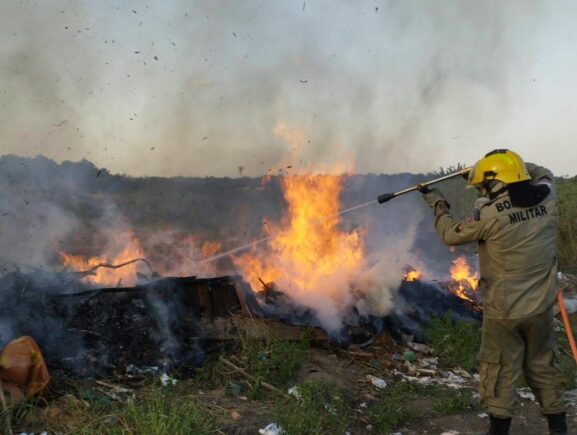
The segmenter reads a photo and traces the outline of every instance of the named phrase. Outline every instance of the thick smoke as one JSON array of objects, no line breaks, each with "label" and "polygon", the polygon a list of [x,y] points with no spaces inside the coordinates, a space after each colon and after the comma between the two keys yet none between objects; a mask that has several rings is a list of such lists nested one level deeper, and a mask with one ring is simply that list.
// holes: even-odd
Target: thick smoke
[{"label": "thick smoke", "polygon": [[273,134],[279,122],[288,122],[307,133],[301,157],[290,165],[330,164],[344,160],[355,161],[357,172],[384,172],[430,168],[478,158],[480,143],[484,149],[495,142],[495,134],[515,107],[513,86],[531,58],[533,42],[539,34],[543,13],[542,2],[419,2],[413,1],[299,2],[230,2],[224,9],[221,3],[207,0],[184,4],[175,0],[145,5],[140,1],[66,3],[54,0],[43,2],[8,2],[0,14],[0,72],[4,80],[0,94],[0,152],[33,155],[41,153],[58,160],[87,158],[115,173],[142,175],[262,175],[286,155],[287,145]]},{"label": "thick smoke", "polygon": [[[404,231],[391,233],[385,238],[380,240],[381,248],[370,253],[368,261],[371,267],[361,273],[354,286],[363,295],[356,306],[362,314],[368,314],[378,316],[386,316],[393,307],[393,298],[402,281],[408,266],[413,266],[415,262],[414,250],[415,234],[424,217],[417,212],[412,218],[404,221]],[[382,225],[386,227],[387,223],[383,221]]]},{"label": "thick smoke", "polygon": [[[225,12],[216,2],[199,1],[187,7],[175,2],[159,5],[130,1],[121,4],[82,2],[72,6],[49,2],[10,4],[0,17],[2,57],[0,63],[5,85],[0,97],[0,152],[43,153],[59,160],[86,157],[116,172],[152,175],[276,175],[334,166],[361,172],[397,171],[404,167],[422,168],[441,161],[446,148],[437,145],[454,131],[468,131],[469,137],[482,137],[488,126],[496,127],[507,112],[511,72],[525,61],[519,49],[525,35],[538,24],[539,7],[520,15],[515,7],[494,2],[471,5],[458,2],[443,5],[406,2],[353,2],[335,7],[332,2],[231,3]],[[32,182],[26,180],[26,169],[19,170],[16,188],[8,175],[0,186],[5,217],[0,241],[11,250],[0,255],[1,265],[55,266],[54,252],[72,246],[74,254],[97,255],[110,250],[116,235],[133,230],[162,274],[230,273],[230,263],[197,270],[196,265],[203,257],[202,242],[217,241],[227,250],[258,237],[263,216],[278,221],[284,206],[278,190],[263,188],[262,194],[234,199],[246,193],[239,187],[223,185],[207,192],[201,200],[189,201],[186,183],[155,189],[164,182],[107,184],[111,176],[86,163],[79,175],[44,186],[54,164],[35,165]],[[302,294],[300,301],[318,309],[323,322],[330,328],[338,327],[338,315],[356,301],[348,286],[361,291],[366,299],[358,304],[363,312],[382,315],[390,309],[392,294],[402,279],[405,267],[415,261],[416,240],[434,240],[423,236],[424,217],[412,197],[381,208],[356,212],[344,217],[343,229],[363,229],[367,243],[367,269],[353,279],[338,275],[323,283],[341,300],[327,305],[323,294]],[[343,209],[415,182],[408,174],[394,179],[349,177],[343,196]],[[149,193],[151,200],[143,200],[140,191]],[[257,192],[257,187],[247,184],[248,191]],[[431,158],[431,148],[440,160]]]},{"label": "thick smoke", "polygon": [[0,246],[0,266],[3,272],[21,267],[36,268],[45,268],[49,265],[51,256],[57,252],[66,236],[78,229],[79,221],[76,214],[58,204],[53,198],[68,190],[68,180],[60,178],[58,187],[47,182],[51,177],[49,172],[53,167],[46,159],[33,161],[7,158],[2,160],[0,180]]}]

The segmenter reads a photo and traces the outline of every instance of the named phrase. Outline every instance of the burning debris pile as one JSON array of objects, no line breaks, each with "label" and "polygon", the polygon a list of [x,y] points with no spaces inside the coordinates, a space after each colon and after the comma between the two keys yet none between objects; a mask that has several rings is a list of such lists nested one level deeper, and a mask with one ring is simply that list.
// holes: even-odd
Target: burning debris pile
[{"label": "burning debris pile", "polygon": [[[426,273],[414,269],[406,270],[406,252],[387,257],[379,264],[368,253],[364,226],[343,221],[340,200],[344,177],[335,175],[303,174],[280,179],[289,212],[276,224],[264,222],[263,237],[243,251],[237,248],[222,252],[220,243],[212,241],[201,244],[198,237],[170,237],[173,243],[141,242],[132,231],[124,231],[114,238],[110,252],[92,257],[59,251],[58,256],[65,270],[61,272],[11,272],[0,278],[0,346],[21,335],[33,336],[44,351],[49,368],[87,376],[97,376],[112,372],[148,370],[165,372],[178,368],[181,373],[202,363],[206,354],[221,347],[223,342],[234,339],[246,318],[266,319],[285,325],[315,328],[318,337],[335,341],[344,346],[361,346],[377,334],[387,332],[402,340],[410,336],[419,342],[424,339],[424,329],[433,317],[451,309],[455,317],[477,318],[479,309],[476,279],[464,258],[456,259],[451,270],[452,278],[446,282],[425,282]],[[227,259],[226,267],[219,266],[217,260]]]},{"label": "burning debris pile", "polygon": [[[320,328],[322,324],[314,310],[295,302],[289,295],[274,289],[256,293],[239,277],[203,278],[156,278],[131,287],[94,288],[85,284],[74,274],[27,274],[13,273],[3,277],[0,283],[3,290],[0,317],[3,342],[22,335],[34,336],[44,351],[49,368],[84,376],[96,376],[114,372],[150,370],[165,373],[177,368],[183,373],[202,364],[205,354],[222,348],[222,343],[236,338],[240,319],[248,317],[270,319],[290,325],[316,327],[317,335],[329,339]],[[423,329],[433,316],[450,308],[457,316],[475,318],[470,303],[434,285],[418,281],[404,281],[395,297],[397,310],[385,317],[362,315],[353,307],[343,319],[343,327],[330,337],[344,346],[360,345],[375,335],[387,331],[399,339],[411,335],[418,341],[424,340]]]}]

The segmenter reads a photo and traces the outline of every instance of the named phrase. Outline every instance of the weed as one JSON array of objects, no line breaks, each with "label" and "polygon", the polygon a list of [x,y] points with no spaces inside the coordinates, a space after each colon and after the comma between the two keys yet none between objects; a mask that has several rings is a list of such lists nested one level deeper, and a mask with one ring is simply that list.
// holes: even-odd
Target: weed
[{"label": "weed", "polygon": [[308,334],[303,334],[300,340],[296,341],[283,340],[269,335],[265,340],[259,340],[246,338],[242,341],[241,354],[241,358],[247,361],[248,366],[247,371],[257,379],[256,385],[252,385],[250,393],[253,398],[260,398],[262,394],[262,390],[260,386],[260,381],[265,381],[281,388],[288,386],[291,381],[293,381],[305,360],[307,356],[309,348],[309,341]]},{"label": "weed", "polygon": [[[559,364],[563,374],[564,383],[566,388],[571,390],[577,387],[576,376],[577,378],[577,369],[571,352],[569,343],[564,326],[560,326],[556,331],[558,348],[560,349],[559,356]],[[577,331],[573,330],[574,337]]]},{"label": "weed", "polygon": [[411,412],[403,401],[395,399],[395,397],[387,395],[371,408],[371,421],[373,425],[379,433],[389,433],[393,430],[399,427],[413,417]]},{"label": "weed", "polygon": [[202,367],[195,369],[195,382],[198,386],[203,388],[212,389],[217,387],[221,385],[221,380],[219,376],[219,370],[221,367],[221,363],[217,360],[206,360]]},{"label": "weed", "polygon": [[333,385],[322,382],[306,382],[298,386],[298,392],[301,398],[278,399],[275,405],[276,420],[288,435],[297,434],[333,434],[344,433],[349,428],[351,411],[341,392]]},{"label": "weed", "polygon": [[439,357],[439,361],[444,365],[450,367],[461,367],[467,370],[473,370],[476,366],[476,357],[481,341],[481,335],[478,326],[475,322],[467,321],[461,319],[454,321],[452,313],[449,311],[442,317],[432,319],[430,326],[426,329],[426,334],[434,349],[435,354]]},{"label": "weed", "polygon": [[216,424],[214,420],[202,405],[190,397],[184,396],[177,396],[175,391],[155,385],[143,390],[134,401],[124,404],[113,402],[106,403],[96,400],[89,403],[81,400],[72,401],[54,408],[59,417],[46,421],[46,417],[40,417],[45,412],[31,404],[20,405],[18,418],[15,425],[24,425],[20,420],[28,413],[38,415],[38,421],[34,424],[55,433],[72,433],[84,435],[96,433],[106,435],[126,434],[143,435],[153,434],[157,435],[204,434],[214,431]]},{"label": "weed", "polygon": [[558,239],[558,249],[561,269],[566,272],[577,273],[577,200],[577,176],[570,179],[563,179],[557,180],[558,208],[559,208]]},{"label": "weed", "polygon": [[194,401],[185,397],[177,400],[160,389],[153,389],[138,401],[134,401],[128,404],[121,416],[134,433],[145,434],[177,434],[200,433],[208,432],[210,423]]}]

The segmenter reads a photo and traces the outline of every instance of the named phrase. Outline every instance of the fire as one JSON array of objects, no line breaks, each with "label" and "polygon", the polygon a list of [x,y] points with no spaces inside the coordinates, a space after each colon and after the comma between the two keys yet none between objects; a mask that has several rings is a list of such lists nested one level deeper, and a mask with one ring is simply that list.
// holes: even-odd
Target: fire
[{"label": "fire", "polygon": [[208,241],[203,244],[201,248],[202,257],[207,258],[211,257],[221,251],[221,244],[218,242],[214,242]]},{"label": "fire", "polygon": [[464,257],[458,257],[453,263],[450,269],[451,278],[455,282],[449,286],[451,291],[461,298],[469,301],[474,302],[467,293],[467,291],[476,290],[478,286],[478,280],[479,276],[477,272],[473,273],[469,265]]},{"label": "fire", "polygon": [[262,282],[268,283],[273,282],[283,291],[305,303],[323,294],[323,299],[338,305],[346,296],[351,277],[363,267],[364,259],[364,251],[362,239],[358,231],[345,232],[339,229],[340,194],[342,187],[343,175],[300,174],[283,178],[282,185],[285,199],[288,204],[288,214],[283,225],[265,225],[265,232],[271,237],[263,250],[250,252],[235,259],[236,264],[241,268],[244,277],[254,289],[262,288]]},{"label": "fire", "polygon": [[410,282],[418,280],[422,277],[422,273],[420,271],[414,270],[410,270],[405,274],[404,279],[405,281]]},{"label": "fire", "polygon": [[[117,254],[113,255],[103,255],[95,257],[86,257],[82,255],[70,255],[60,251],[60,254],[63,262],[66,267],[74,271],[88,271],[101,264],[119,265],[137,259],[144,258],[144,254],[140,242],[132,232],[127,232],[119,235],[115,240]],[[136,262],[117,269],[102,267],[95,269],[93,273],[86,276],[83,281],[97,285],[106,286],[130,286],[136,284],[139,264]]]},{"label": "fire", "polygon": [[[63,263],[69,270],[80,272],[93,271],[82,278],[84,282],[102,286],[131,286],[137,283],[139,271],[151,275],[153,271],[145,256],[144,250],[140,241],[133,232],[127,231],[116,236],[107,246],[107,253],[93,257],[88,257],[84,255],[71,255],[64,252],[59,252]],[[187,235],[168,230],[163,230],[149,234],[143,245],[151,255],[149,259],[154,265],[154,270],[164,276],[188,276],[199,273],[206,274],[213,274],[214,270],[208,265],[197,265],[202,260],[213,256],[221,251],[221,243],[213,241],[206,241],[202,244],[202,239],[195,235]],[[103,264],[115,266],[124,265],[118,268],[102,267],[96,267]]]}]

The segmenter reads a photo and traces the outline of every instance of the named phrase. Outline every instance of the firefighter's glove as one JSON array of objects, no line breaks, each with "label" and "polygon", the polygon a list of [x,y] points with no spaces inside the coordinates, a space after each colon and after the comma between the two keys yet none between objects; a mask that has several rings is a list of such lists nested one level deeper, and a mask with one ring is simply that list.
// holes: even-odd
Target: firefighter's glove
[{"label": "firefighter's glove", "polygon": [[418,184],[417,187],[420,192],[424,194],[431,192],[431,189],[425,184]]},{"label": "firefighter's glove", "polygon": [[438,189],[428,189],[428,191],[422,193],[423,198],[426,203],[432,208],[436,216],[447,213],[450,207],[448,203]]},{"label": "firefighter's glove", "polygon": [[430,189],[426,188],[426,190],[422,189],[418,189],[422,192],[423,199],[431,208],[435,208],[436,204],[440,201],[445,202],[446,204],[446,200],[438,189]]}]

